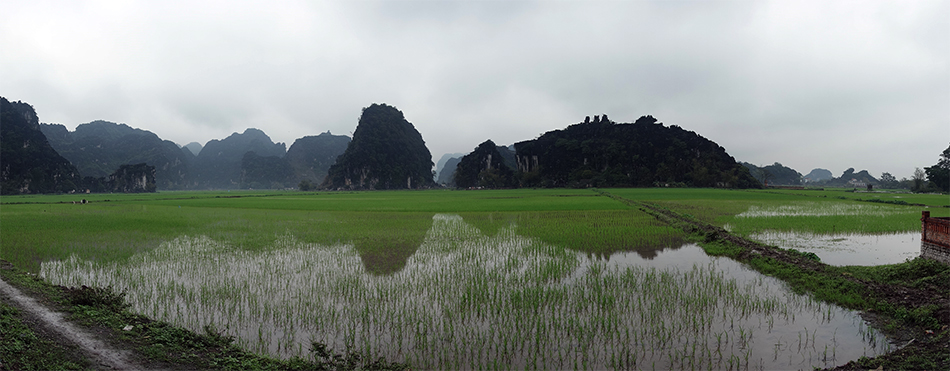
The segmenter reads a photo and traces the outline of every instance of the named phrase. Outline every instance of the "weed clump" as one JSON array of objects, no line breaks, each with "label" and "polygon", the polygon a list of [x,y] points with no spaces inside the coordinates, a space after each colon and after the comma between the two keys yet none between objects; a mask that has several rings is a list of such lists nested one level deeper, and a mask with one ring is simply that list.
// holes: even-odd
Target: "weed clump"
[{"label": "weed clump", "polygon": [[107,309],[118,312],[130,307],[130,304],[125,302],[125,293],[117,292],[110,286],[103,288],[92,288],[84,285],[78,288],[75,287],[66,289],[68,293],[70,304],[77,305],[96,307]]}]

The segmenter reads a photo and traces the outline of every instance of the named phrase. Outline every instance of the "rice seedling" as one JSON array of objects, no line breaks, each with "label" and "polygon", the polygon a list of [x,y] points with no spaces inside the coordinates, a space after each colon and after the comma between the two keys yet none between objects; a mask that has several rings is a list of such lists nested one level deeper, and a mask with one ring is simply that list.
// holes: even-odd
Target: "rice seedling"
[{"label": "rice seedling", "polygon": [[[345,240],[329,244],[308,242],[289,232],[273,237],[271,247],[249,250],[206,235],[183,235],[122,261],[98,262],[75,257],[41,264],[41,274],[52,282],[68,285],[112,286],[126,292],[134,310],[193,329],[212,324],[247,348],[282,357],[298,356],[312,341],[324,344],[334,351],[356,350],[365,357],[410,363],[417,368],[749,368],[821,367],[833,365],[823,350],[830,345],[840,360],[886,352],[890,345],[878,334],[864,333],[863,321],[852,312],[789,292],[781,282],[756,274],[727,259],[706,258],[688,265],[635,263],[636,252],[616,253],[602,259],[548,242],[578,243],[543,227],[542,215],[521,215],[486,234],[457,215],[435,213],[417,247],[399,270],[380,275],[368,269],[357,246]],[[664,253],[650,262],[668,259],[681,262],[703,256],[698,247],[686,247]],[[552,218],[582,218],[568,212]],[[798,347],[793,347],[792,334],[798,335]]]}]

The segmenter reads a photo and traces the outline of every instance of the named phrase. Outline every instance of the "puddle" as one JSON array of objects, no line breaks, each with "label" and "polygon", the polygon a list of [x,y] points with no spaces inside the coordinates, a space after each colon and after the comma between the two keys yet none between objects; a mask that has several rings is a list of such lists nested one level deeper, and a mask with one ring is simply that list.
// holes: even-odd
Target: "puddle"
[{"label": "puddle", "polygon": [[98,264],[74,258],[42,264],[41,275],[54,284],[112,286],[125,292],[135,311],[200,332],[206,323],[237,337],[241,347],[278,357],[307,356],[311,340],[321,342],[340,352],[348,348],[362,351],[365,358],[407,362],[420,369],[463,369],[486,368],[707,368],[806,369],[838,365],[865,355],[871,357],[892,350],[890,343],[853,312],[790,292],[781,281],[758,274],[729,259],[709,257],[696,245],[672,246],[645,258],[636,252],[620,252],[601,259],[516,234],[517,226],[503,226],[487,235],[456,215],[436,214],[423,241],[399,270],[380,275],[367,270],[356,247],[350,244],[327,246],[304,243],[286,235],[276,239],[274,248],[263,252],[245,252],[205,237],[183,236],[125,263]]},{"label": "puddle", "polygon": [[837,266],[853,265],[866,266],[901,263],[908,259],[912,259],[920,256],[920,232],[877,235],[851,234],[832,234],[828,235],[807,233],[770,231],[751,235],[750,237],[764,243],[785,248],[792,248],[805,252],[812,252],[819,256],[824,263]]}]

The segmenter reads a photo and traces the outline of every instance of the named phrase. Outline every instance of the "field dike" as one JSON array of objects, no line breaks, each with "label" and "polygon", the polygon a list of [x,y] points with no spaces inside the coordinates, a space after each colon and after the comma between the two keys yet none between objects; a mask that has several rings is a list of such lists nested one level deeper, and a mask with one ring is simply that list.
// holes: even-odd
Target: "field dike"
[{"label": "field dike", "polygon": [[149,369],[142,364],[137,364],[130,360],[130,351],[112,348],[96,336],[75,326],[70,322],[66,321],[62,313],[52,311],[29,296],[25,295],[17,289],[0,278],[0,296],[10,300],[17,308],[24,312],[26,317],[36,320],[46,330],[77,346],[99,368],[105,368],[115,370],[144,370]]},{"label": "field dike", "polygon": [[824,264],[813,254],[767,245],[731,234],[724,229],[675,212],[657,205],[628,199],[598,189],[600,194],[638,208],[671,225],[679,227],[698,241],[710,255],[727,256],[749,265],[759,272],[782,279],[797,293],[807,292],[818,299],[860,311],[863,318],[892,338],[905,342],[895,351],[872,359],[864,358],[839,366],[834,370],[864,370],[882,367],[886,369],[950,369],[950,298],[946,284],[947,268],[920,258],[905,264],[935,264],[942,272],[911,283],[902,280],[894,283],[861,277],[865,267],[835,267]]}]

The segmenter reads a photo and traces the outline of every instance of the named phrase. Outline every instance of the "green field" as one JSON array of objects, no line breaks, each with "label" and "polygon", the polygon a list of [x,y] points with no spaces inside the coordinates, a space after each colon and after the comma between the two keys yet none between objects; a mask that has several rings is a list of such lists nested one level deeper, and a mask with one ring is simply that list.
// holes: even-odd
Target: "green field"
[{"label": "green field", "polygon": [[[421,191],[302,193],[294,192],[164,192],[152,194],[23,196],[0,198],[0,258],[62,285],[113,286],[127,293],[136,312],[196,330],[210,324],[225,330],[249,350],[281,357],[300,356],[311,341],[320,341],[339,351],[348,350],[427,368],[476,368],[514,365],[518,368],[614,368],[645,367],[734,368],[762,365],[771,357],[767,367],[828,367],[845,357],[857,357],[833,344],[845,344],[873,356],[888,349],[882,338],[847,311],[790,292],[780,283],[764,276],[748,276],[737,263],[710,258],[684,245],[689,236],[640,209],[640,203],[654,205],[746,235],[767,230],[824,233],[894,233],[920,230],[920,211],[929,209],[934,216],[950,216],[950,200],[946,196],[900,195],[908,204],[867,200],[874,195],[840,191],[676,189],[522,190],[484,191]],[[643,266],[626,262],[653,258],[660,250],[691,257],[695,265]],[[769,345],[765,339],[778,335],[784,340]],[[779,357],[776,343],[786,348]],[[495,328],[511,329],[500,336]]]}]

